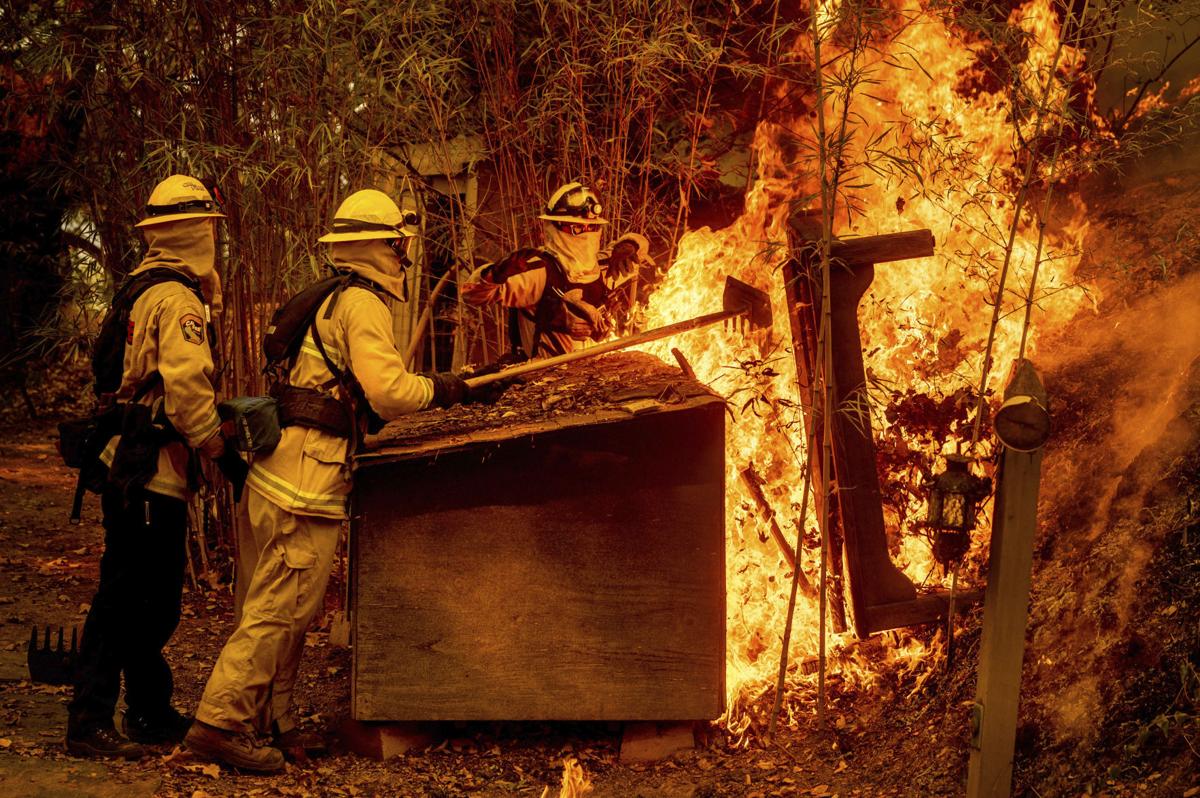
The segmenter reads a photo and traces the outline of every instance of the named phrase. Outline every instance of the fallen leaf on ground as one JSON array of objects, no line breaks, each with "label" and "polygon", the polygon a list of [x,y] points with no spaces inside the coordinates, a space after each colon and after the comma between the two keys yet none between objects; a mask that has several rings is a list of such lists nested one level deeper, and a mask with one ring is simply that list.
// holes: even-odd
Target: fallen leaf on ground
[{"label": "fallen leaf on ground", "polygon": [[184,765],[182,769],[192,772],[202,773],[214,779],[219,779],[220,775],[220,767],[214,763],[196,764]]},{"label": "fallen leaf on ground", "polygon": [[160,757],[160,763],[165,764],[169,763],[178,758],[187,756],[185,750],[180,746],[176,744],[169,753]]}]

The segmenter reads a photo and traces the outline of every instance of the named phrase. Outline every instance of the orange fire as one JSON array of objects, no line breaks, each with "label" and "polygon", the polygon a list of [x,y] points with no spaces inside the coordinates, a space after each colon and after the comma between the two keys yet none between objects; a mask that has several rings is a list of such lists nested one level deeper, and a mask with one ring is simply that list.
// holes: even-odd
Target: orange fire
[{"label": "orange fire", "polygon": [[[975,47],[936,14],[910,1],[898,11],[886,54],[862,54],[871,82],[852,101],[855,148],[873,141],[871,152],[850,148],[842,158],[852,165],[845,182],[867,184],[849,191],[862,212],[849,215],[839,206],[834,231],[842,238],[928,227],[938,243],[935,257],[880,265],[859,313],[877,436],[887,432],[889,422],[880,412],[893,390],[910,390],[938,398],[978,387],[996,287],[1020,172],[1009,100],[1000,90],[962,89],[978,69]],[[756,506],[738,476],[750,462],[765,480],[769,498],[788,536],[795,538],[806,454],[780,267],[787,253],[786,219],[797,198],[816,194],[813,162],[789,163],[779,142],[816,125],[809,115],[797,113],[796,119],[760,124],[753,146],[759,179],[747,193],[744,214],[726,229],[693,231],[680,240],[677,258],[644,310],[648,328],[719,309],[726,274],[770,291],[776,325],[768,335],[749,338],[735,331],[709,327],[644,347],[670,363],[670,348],[680,347],[701,379],[728,398],[737,416],[727,430],[728,727],[735,736],[746,730],[743,707],[775,681],[791,576]],[[1037,330],[1060,326],[1095,297],[1073,278],[1085,224],[1074,219],[1051,219],[1041,255],[1027,355],[1036,354]],[[989,390],[1000,389],[1021,342],[1025,302],[1038,244],[1033,214],[1041,204],[1027,204],[1016,236],[995,344]],[[1029,92],[1060,103],[1067,94],[1058,74],[1082,56],[1064,46],[1053,80],[1046,80],[1058,46],[1059,23],[1046,0],[1032,0],[1009,20],[1028,35],[1028,56],[1018,71]],[[928,541],[891,516],[889,533],[897,538],[897,563],[916,584],[940,588],[944,576],[935,569]],[[802,597],[796,609],[790,656],[794,664],[817,652],[817,606]],[[869,685],[872,663],[836,652],[852,641],[830,633],[831,668]],[[901,635],[889,649],[892,660],[915,663],[928,654],[927,647]],[[812,509],[801,562],[815,583],[819,551]],[[921,440],[930,461],[956,444]],[[824,63],[846,56],[829,36],[822,46]],[[802,42],[793,57],[811,62],[811,42]],[[827,112],[833,126],[840,112],[831,99]],[[971,438],[970,428],[953,430],[960,443]],[[830,26],[836,24],[838,7],[826,6]],[[913,506],[906,517],[923,518],[923,506]],[[1029,119],[1021,118],[1022,135],[1030,136]],[[1048,114],[1043,131],[1056,124]]]}]

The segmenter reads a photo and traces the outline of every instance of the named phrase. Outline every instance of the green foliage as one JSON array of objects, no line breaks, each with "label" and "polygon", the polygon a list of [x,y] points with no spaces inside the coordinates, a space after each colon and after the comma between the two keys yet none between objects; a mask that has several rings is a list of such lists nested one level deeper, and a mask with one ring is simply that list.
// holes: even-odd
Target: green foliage
[{"label": "green foliage", "polygon": [[78,144],[45,160],[45,172],[87,226],[104,270],[119,278],[138,263],[141,246],[131,229],[153,184],[179,171],[218,179],[230,206],[223,268],[229,310],[223,322],[231,391],[253,390],[264,315],[287,293],[319,272],[325,255],[315,240],[345,193],[370,184],[398,194],[408,188],[432,201],[429,172],[453,175],[462,166],[454,145],[461,135],[477,136],[487,154],[477,213],[459,195],[425,205],[450,231],[449,251],[493,256],[531,240],[537,208],[554,185],[572,179],[585,179],[600,191],[615,231],[642,229],[658,242],[675,241],[686,222],[690,200],[712,189],[720,176],[713,165],[748,123],[716,108],[713,85],[745,91],[765,74],[766,52],[781,40],[786,23],[762,25],[775,4],[761,1],[742,8],[714,2],[672,4],[491,0],[417,2],[305,0],[277,3],[184,3],[167,11],[155,0],[122,3],[46,4],[43,13],[13,17],[8,40],[20,43],[14,63],[21,74],[50,84],[47,113],[71,113],[84,125]]},{"label": "green foliage", "polygon": [[1138,756],[1157,745],[1168,745],[1174,740],[1181,740],[1195,751],[1194,740],[1200,732],[1200,673],[1194,664],[1187,660],[1181,660],[1178,667],[1179,689],[1174,700],[1167,709],[1138,727],[1125,747],[1126,754]]}]

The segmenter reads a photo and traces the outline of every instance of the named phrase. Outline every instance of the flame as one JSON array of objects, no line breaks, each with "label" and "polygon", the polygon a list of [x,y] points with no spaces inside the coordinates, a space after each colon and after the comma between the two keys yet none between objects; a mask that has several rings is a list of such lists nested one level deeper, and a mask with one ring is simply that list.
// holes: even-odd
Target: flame
[{"label": "flame", "polygon": [[[557,798],[582,798],[593,791],[593,784],[586,774],[583,768],[574,757],[569,757],[563,760],[563,771],[561,785]],[[545,787],[539,798],[550,798],[550,787]]]},{"label": "flame", "polygon": [[[978,48],[931,10],[906,1],[884,53],[871,52],[865,66],[873,82],[853,100],[856,142],[871,142],[871,151],[848,151],[847,161],[905,164],[884,174],[853,171],[855,214],[839,206],[834,231],[842,238],[928,227],[938,245],[935,257],[880,265],[859,313],[878,438],[897,431],[882,411],[904,393],[940,398],[978,390],[996,287],[1022,167],[1017,161],[1013,117],[1026,138],[1032,134],[1030,115],[1012,117],[1003,89],[988,90],[980,74]],[[729,399],[737,417],[727,428],[728,712],[724,722],[735,736],[747,730],[747,702],[766,693],[778,667],[791,573],[738,473],[752,462],[787,535],[795,536],[806,452],[780,267],[787,254],[786,221],[798,198],[817,194],[812,162],[795,163],[795,131],[813,128],[804,108],[792,120],[759,123],[753,146],[759,177],[747,193],[743,215],[726,229],[690,231],[679,243],[677,257],[643,311],[647,329],[720,309],[723,279],[727,274],[769,291],[776,326],[765,338],[709,326],[643,348],[670,362],[672,346],[681,349],[700,378]],[[1070,218],[1052,221],[1046,228],[1026,356],[1036,352],[1037,331],[1061,325],[1095,300],[1094,290],[1074,281],[1087,210],[1078,204]],[[1031,0],[1009,19],[1027,35],[1027,56],[1019,71],[1027,98],[1048,95],[1049,107],[1067,97],[1064,68],[1079,64],[1083,55],[1070,46],[1058,47],[1059,22],[1047,0]],[[1027,203],[1013,248],[987,388],[996,391],[1021,345],[1025,301],[1038,247],[1033,203]],[[888,511],[889,534],[897,538],[894,558],[916,585],[940,586],[928,541],[910,528],[924,507],[915,497],[898,511]],[[880,661],[853,654],[847,637],[829,633],[833,670],[856,685],[871,686]],[[794,664],[818,650],[817,603],[801,599],[796,608],[790,656]],[[913,667],[939,645],[891,632],[882,661]],[[804,571],[815,574],[820,551],[811,510],[801,556]],[[947,441],[907,440],[931,459],[951,447]],[[836,26],[837,7],[826,4],[820,13],[822,29]],[[822,60],[829,64],[837,54],[833,39],[822,44]],[[970,429],[958,422],[950,430],[960,441],[970,439]],[[803,42],[794,57],[806,58]]]}]

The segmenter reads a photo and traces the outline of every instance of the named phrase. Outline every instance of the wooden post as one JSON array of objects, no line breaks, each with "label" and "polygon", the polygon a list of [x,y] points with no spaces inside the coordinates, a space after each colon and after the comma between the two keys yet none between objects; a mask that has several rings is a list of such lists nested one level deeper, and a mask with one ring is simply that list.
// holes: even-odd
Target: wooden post
[{"label": "wooden post", "polygon": [[[1041,449],[1049,432],[1048,420],[1039,441],[1031,439],[1028,425],[1012,429],[997,420],[996,431],[1005,446],[1000,468],[988,572],[976,699],[972,716],[972,734],[967,791],[968,798],[1000,798],[1010,794],[1031,575],[1033,545],[1037,524],[1036,511],[1040,479]],[[1044,410],[1048,407],[1044,389],[1030,361],[1020,360],[1005,394],[1006,404],[1025,396]]]}]

